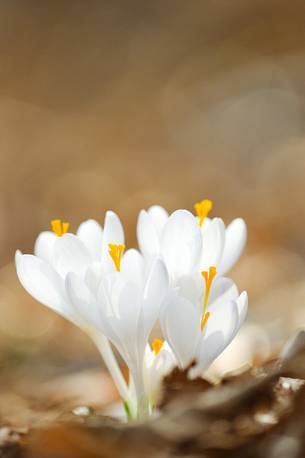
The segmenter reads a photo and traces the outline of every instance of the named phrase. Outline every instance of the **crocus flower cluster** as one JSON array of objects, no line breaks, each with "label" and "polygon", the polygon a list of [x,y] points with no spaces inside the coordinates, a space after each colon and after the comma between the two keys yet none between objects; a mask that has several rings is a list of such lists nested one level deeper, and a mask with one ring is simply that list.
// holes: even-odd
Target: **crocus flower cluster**
[{"label": "crocus flower cluster", "polygon": [[[234,338],[245,318],[247,310],[247,292],[240,293],[233,281],[223,276],[240,257],[246,241],[246,226],[242,219],[235,219],[226,228],[221,218],[208,218],[213,202],[205,200],[195,205],[196,216],[186,210],[178,210],[170,215],[159,205],[140,211],[137,228],[139,250],[131,249],[125,250],[123,228],[118,216],[112,210],[106,213],[104,227],[94,220],[82,222],[75,235],[69,232],[69,224],[57,219],[51,222],[52,231],[42,232],[37,238],[33,255],[16,252],[17,274],[23,286],[36,300],[49,307],[79,327],[90,336],[97,346],[116,384],[129,418],[141,418],[152,413],[157,403],[163,378],[176,366],[187,371],[190,378],[202,376],[204,372]],[[129,368],[129,382],[125,381],[113,351],[114,345]],[[150,335],[154,326],[159,320],[162,336],[149,344]]]}]

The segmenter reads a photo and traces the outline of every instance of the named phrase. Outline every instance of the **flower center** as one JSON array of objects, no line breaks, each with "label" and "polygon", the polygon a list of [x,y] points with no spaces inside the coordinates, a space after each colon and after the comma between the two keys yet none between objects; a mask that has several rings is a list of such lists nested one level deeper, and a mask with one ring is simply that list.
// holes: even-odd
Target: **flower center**
[{"label": "flower center", "polygon": [[68,231],[69,227],[69,223],[65,222],[62,222],[62,220],[58,219],[51,221],[51,226],[53,231],[58,237],[62,237]]},{"label": "flower center", "polygon": [[125,249],[125,245],[121,244],[117,245],[118,244],[112,244],[110,243],[108,244],[109,248],[109,253],[113,261],[117,272],[120,272],[121,259]]},{"label": "flower center", "polygon": [[163,346],[163,341],[160,339],[154,339],[152,343],[152,348],[154,352],[155,355],[159,355],[158,354],[162,348]]},{"label": "flower center", "polygon": [[199,202],[197,202],[194,206],[195,211],[199,219],[199,224],[201,227],[204,221],[204,220],[209,213],[212,209],[213,205],[212,201],[208,199],[206,199]]}]

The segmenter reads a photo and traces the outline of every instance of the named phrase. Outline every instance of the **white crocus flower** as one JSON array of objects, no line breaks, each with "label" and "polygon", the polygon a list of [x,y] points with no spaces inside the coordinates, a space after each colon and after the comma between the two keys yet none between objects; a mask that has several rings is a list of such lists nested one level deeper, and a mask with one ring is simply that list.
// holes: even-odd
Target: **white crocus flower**
[{"label": "white crocus flower", "polygon": [[[106,212],[104,229],[94,219],[82,223],[75,235],[68,233],[69,225],[58,220],[51,221],[53,232],[42,232],[37,239],[33,256],[16,251],[16,265],[18,277],[26,290],[36,299],[79,327],[91,337],[99,349],[122,397],[127,413],[132,417],[145,417],[156,405],[163,377],[168,374],[176,364],[185,370],[194,360],[196,364],[190,370],[190,376],[194,377],[201,374],[232,340],[243,322],[247,308],[247,295],[244,291],[240,296],[234,282],[219,275],[232,266],[239,257],[245,243],[246,235],[245,223],[240,219],[234,220],[226,229],[221,218],[208,219],[207,215],[211,208],[211,202],[206,200],[195,205],[197,217],[185,210],[178,210],[169,216],[161,207],[155,206],[140,213],[137,230],[140,248],[143,254],[133,248],[125,253],[124,234],[120,219],[112,212]],[[130,380],[128,387],[123,377],[113,353],[110,342],[115,346],[129,368]],[[166,342],[155,340],[151,349],[148,343],[151,330],[159,317]]]},{"label": "white crocus flower", "polygon": [[28,293],[40,302],[79,327],[91,337],[98,347],[123,399],[128,402],[130,397],[128,388],[115,359],[110,344],[97,326],[98,322],[99,312],[92,304],[88,305],[88,313],[84,314],[71,303],[67,290],[67,283],[70,275],[75,275],[85,283],[92,285],[98,274],[115,271],[112,261],[109,262],[108,245],[110,241],[119,244],[124,243],[124,234],[121,222],[116,214],[110,211],[105,216],[104,230],[95,220],[89,220],[82,223],[79,228],[76,235],[68,233],[69,224],[57,220],[51,221],[53,232],[42,232],[38,237],[35,244],[34,255],[16,252],[16,267],[19,280]]},{"label": "white crocus flower", "polygon": [[[173,291],[161,311],[160,321],[163,334],[177,359],[179,366],[183,369],[187,368],[191,363],[195,362],[195,366],[191,368],[189,373],[190,377],[200,376],[230,343],[237,333],[246,316],[248,299],[246,292],[239,294],[236,286],[231,279],[216,276],[216,267],[211,267],[208,272],[202,272],[203,279],[201,292],[198,281],[193,278],[177,291]],[[188,287],[193,283],[194,289]]]},{"label": "white crocus flower", "polygon": [[177,366],[177,361],[168,343],[159,339],[154,339],[152,345],[152,349],[148,343],[145,350],[144,367],[144,382],[147,395],[149,399],[150,405],[153,409],[156,406],[160,398],[163,379]]},{"label": "white crocus flower", "polygon": [[169,216],[165,209],[157,205],[150,207],[147,211],[142,210],[139,215],[137,227],[138,244],[145,257],[149,260],[159,257],[164,259],[171,277],[175,277],[187,274],[193,269],[200,271],[208,269],[211,265],[216,266],[219,275],[225,274],[238,260],[244,248],[247,234],[245,222],[240,218],[235,219],[226,228],[221,218],[211,218],[206,217],[213,206],[210,200],[204,200],[195,205],[197,217],[185,210],[178,210]]},{"label": "white crocus flower", "polygon": [[92,323],[109,339],[119,352],[129,368],[134,388],[136,399],[130,401],[126,406],[133,416],[143,417],[149,413],[149,402],[144,381],[144,361],[145,349],[152,329],[158,317],[160,308],[168,290],[168,277],[164,262],[156,259],[146,275],[143,256],[135,249],[128,250],[123,257],[124,245],[109,244],[109,253],[116,268],[115,272],[104,275],[100,275],[98,281],[86,281],[75,273],[68,274],[66,285],[69,298],[74,307],[85,320]]},{"label": "white crocus flower", "polygon": [[150,220],[150,215],[143,210],[140,214],[138,225],[138,234],[139,244],[148,265],[156,258],[161,258],[164,262],[167,268],[171,282],[171,286],[175,285],[179,278],[194,272],[198,271],[202,245],[202,240],[200,228],[192,214],[185,210],[177,210],[168,218],[158,236]]}]

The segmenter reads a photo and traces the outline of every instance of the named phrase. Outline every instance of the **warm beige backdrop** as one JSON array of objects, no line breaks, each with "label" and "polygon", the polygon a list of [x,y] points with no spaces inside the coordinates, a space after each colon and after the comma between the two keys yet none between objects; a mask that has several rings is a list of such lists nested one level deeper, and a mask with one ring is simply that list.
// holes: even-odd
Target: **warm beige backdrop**
[{"label": "warm beige backdrop", "polygon": [[251,306],[249,322],[262,323],[274,345],[298,326],[305,325],[305,205],[304,201],[305,159],[305,7],[304,0],[187,0],[55,1],[3,0],[0,7],[0,264],[0,361],[25,359],[38,361],[47,354],[52,364],[63,364],[71,360],[83,365],[97,361],[97,354],[85,336],[30,299],[18,285],[12,261],[16,247],[30,253],[37,233],[48,228],[50,219],[59,217],[71,222],[73,231],[83,219],[93,217],[102,221],[105,210],[112,208],[120,214],[126,228],[128,246],[134,246],[136,217],[140,208],[159,202],[171,211],[180,207],[191,208],[196,200],[207,197],[214,200],[216,216],[222,215],[226,222],[237,216],[246,217],[249,227],[248,251],[232,274],[242,287],[249,290]]}]

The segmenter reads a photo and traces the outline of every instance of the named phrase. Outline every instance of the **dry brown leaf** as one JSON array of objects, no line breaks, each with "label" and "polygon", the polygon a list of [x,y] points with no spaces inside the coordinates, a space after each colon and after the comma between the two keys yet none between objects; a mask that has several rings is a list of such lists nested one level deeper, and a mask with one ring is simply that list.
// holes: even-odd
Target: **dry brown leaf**
[{"label": "dry brown leaf", "polygon": [[219,386],[209,386],[206,381],[188,382],[184,373],[175,372],[168,377],[167,384],[172,389],[167,392],[173,394],[171,401],[167,398],[165,411],[157,418],[142,423],[122,424],[95,414],[87,417],[82,424],[73,424],[69,422],[62,422],[46,428],[37,428],[29,433],[26,446],[22,448],[27,458],[115,458],[123,456],[127,458],[168,458],[172,457],[243,458],[305,458],[305,386],[302,379],[305,373],[305,344],[301,333],[283,356],[274,362],[270,362],[258,369],[237,375]]}]

